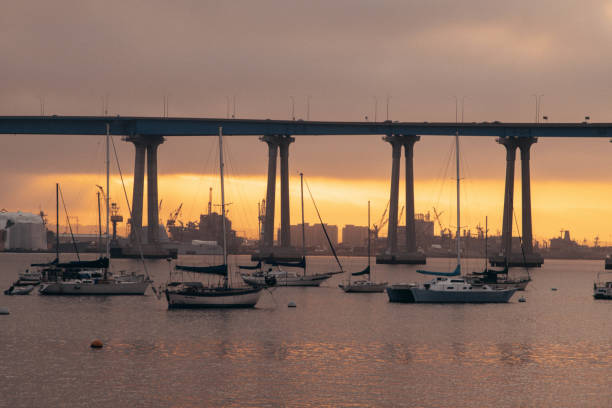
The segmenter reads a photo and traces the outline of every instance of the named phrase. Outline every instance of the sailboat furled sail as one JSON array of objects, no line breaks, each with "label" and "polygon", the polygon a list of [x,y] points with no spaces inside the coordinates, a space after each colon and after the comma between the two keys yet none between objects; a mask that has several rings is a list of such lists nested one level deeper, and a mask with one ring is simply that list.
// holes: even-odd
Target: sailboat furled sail
[{"label": "sailboat furled sail", "polygon": [[260,260],[256,265],[250,266],[252,265],[238,265],[239,269],[250,270],[257,270],[261,268],[262,267],[262,263]]},{"label": "sailboat furled sail", "polygon": [[370,265],[368,265],[364,270],[356,272],[354,272],[350,275],[355,276],[370,275]]},{"label": "sailboat furled sail", "polygon": [[226,276],[228,267],[225,263],[221,265],[207,266],[197,266],[175,265],[175,269],[193,273],[213,274],[215,275]]},{"label": "sailboat furled sail", "polygon": [[306,268],[306,261],[304,256],[300,261],[294,262],[286,262],[274,260],[270,260],[269,262],[265,262],[267,263],[274,266],[297,267],[295,268]]}]

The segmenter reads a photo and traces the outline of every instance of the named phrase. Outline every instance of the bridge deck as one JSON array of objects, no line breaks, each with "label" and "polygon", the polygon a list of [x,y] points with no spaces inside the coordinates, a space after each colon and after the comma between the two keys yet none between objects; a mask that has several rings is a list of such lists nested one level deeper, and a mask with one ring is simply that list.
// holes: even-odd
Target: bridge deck
[{"label": "bridge deck", "polygon": [[102,135],[106,133],[106,124],[110,123],[110,132],[114,135],[173,136],[217,136],[219,127],[223,127],[223,134],[228,136],[277,134],[300,135],[370,135],[409,134],[439,136],[444,135],[454,135],[457,131],[461,136],[530,137],[581,137],[588,138],[597,137],[612,138],[612,123],[515,123],[487,122],[458,124],[447,122],[333,122],[242,119],[185,118],[77,116],[0,116],[0,134],[91,135]]}]

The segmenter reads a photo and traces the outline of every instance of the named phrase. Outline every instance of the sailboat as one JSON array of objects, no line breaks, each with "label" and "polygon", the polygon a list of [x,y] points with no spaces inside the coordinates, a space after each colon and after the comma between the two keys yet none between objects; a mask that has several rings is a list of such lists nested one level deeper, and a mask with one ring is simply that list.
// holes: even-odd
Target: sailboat
[{"label": "sailboat", "polygon": [[[171,282],[166,286],[165,293],[169,308],[247,308],[254,307],[260,298],[263,286],[253,287],[231,287],[229,282],[230,272],[227,259],[226,215],[224,189],[224,172],[222,127],[219,127],[220,180],[221,184],[223,239],[223,264],[212,268],[218,273],[224,275],[223,284],[219,285],[206,286],[200,282]],[[212,273],[213,269],[199,269],[207,267],[186,267],[188,272]]]},{"label": "sailboat", "polygon": [[[255,273],[249,274],[241,274],[242,279],[248,284],[255,287],[269,285],[272,281],[277,286],[303,286],[318,287],[325,281],[335,274],[342,273],[342,268],[339,262],[332,244],[328,236],[324,225],[320,217],[321,225],[330,245],[332,252],[341,268],[341,272],[333,272],[314,274],[306,274],[306,267],[305,234],[304,211],[303,188],[303,173],[300,173],[301,188],[302,230],[302,259],[297,262],[287,262],[275,261],[269,264],[278,268],[275,270],[270,267],[265,271],[261,270]],[[304,273],[300,274],[295,272],[285,270],[280,268],[281,266],[288,267],[302,268]],[[246,266],[241,266],[242,269],[254,269],[261,268],[261,262],[256,266],[252,267]]]},{"label": "sailboat", "polygon": [[474,284],[466,277],[461,275],[460,215],[460,192],[459,137],[457,132],[455,136],[456,176],[457,210],[457,229],[456,234],[457,256],[457,264],[454,272],[434,272],[422,270],[417,270],[418,273],[436,276],[432,281],[419,284],[392,285],[387,288],[387,292],[390,302],[413,303],[504,303],[508,302],[516,290],[516,288],[499,289],[485,284]]},{"label": "sailboat", "polygon": [[508,265],[505,266],[503,270],[492,269],[487,266],[488,256],[488,217],[485,217],[485,264],[482,272],[473,272],[466,276],[471,283],[476,284],[486,284],[494,288],[515,288],[519,291],[524,291],[527,285],[531,280],[528,269],[527,272],[528,276],[525,278],[513,279],[509,277]]},{"label": "sailboat", "polygon": [[[348,282],[339,284],[339,287],[348,293],[377,293],[384,292],[388,282],[382,282],[378,283],[371,280],[371,241],[370,218],[370,201],[368,201],[368,243],[367,250],[368,266],[362,271],[353,273],[348,275]],[[351,281],[351,276],[359,276],[368,275],[366,280],[361,279],[359,280]]]},{"label": "sailboat", "polygon": [[[109,200],[110,158],[109,141],[110,133],[108,123],[106,129],[106,192],[105,196],[106,206],[106,245],[105,256],[93,261],[75,261],[64,263],[59,263],[59,239],[56,243],[57,258],[52,264],[53,268],[47,270],[39,291],[41,295],[143,295],[151,282],[148,276],[141,274],[123,272],[115,276],[109,269],[109,250],[110,246],[109,233]],[[56,183],[56,236],[59,237],[59,185]]]}]

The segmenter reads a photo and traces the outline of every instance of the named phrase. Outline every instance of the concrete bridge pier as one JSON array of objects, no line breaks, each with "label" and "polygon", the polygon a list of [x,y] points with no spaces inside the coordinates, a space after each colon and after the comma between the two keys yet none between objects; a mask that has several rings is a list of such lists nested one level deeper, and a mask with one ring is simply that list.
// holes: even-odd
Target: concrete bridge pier
[{"label": "concrete bridge pier", "polygon": [[276,136],[272,135],[268,135],[260,138],[260,139],[268,144],[268,175],[267,184],[266,205],[263,229],[263,237],[262,248],[272,248],[274,240],[274,224],[275,202],[277,162],[278,148],[279,144]]},{"label": "concrete bridge pier", "polygon": [[138,138],[134,138],[130,140],[134,144],[135,150],[134,177],[132,203],[131,215],[130,222],[131,226],[130,237],[129,236],[130,241],[136,243],[138,240],[143,241],[143,237],[135,235],[141,233],[142,229],[143,196],[144,192],[144,177],[145,161],[146,145],[142,139]]},{"label": "concrete bridge pier", "polygon": [[294,142],[294,138],[285,134],[279,139],[280,157],[281,195],[281,213],[280,246],[283,248],[287,249],[291,247],[290,223],[290,206],[289,173],[289,145]]},{"label": "concrete bridge pier", "polygon": [[526,256],[533,254],[532,222],[531,207],[530,176],[530,167],[529,163],[530,157],[530,149],[532,144],[537,143],[537,138],[533,137],[520,139],[518,144],[521,154],[522,195],[522,235],[523,250]]},{"label": "concrete bridge pier", "polygon": [[[128,245],[123,247],[111,247],[111,257],[118,258],[138,258],[142,255],[146,258],[158,258],[177,257],[177,249],[161,248],[159,241],[159,219],[158,196],[157,157],[157,151],[160,144],[164,142],[164,138],[160,136],[153,136],[147,137],[137,135],[123,139],[135,145],[134,180],[131,213],[130,219],[131,229]],[[145,167],[145,156],[147,171],[147,201],[148,211],[147,218],[148,222],[146,238],[142,232],[143,206]]]},{"label": "concrete bridge pier", "polygon": [[414,197],[414,183],[413,160],[414,144],[420,140],[420,136],[412,135],[407,135],[404,142],[405,156],[406,164],[405,162],[406,205],[405,209],[406,213],[406,250],[409,253],[414,255],[417,251],[415,220]]},{"label": "concrete bridge pier", "polygon": [[497,142],[503,145],[506,149],[506,174],[504,200],[503,218],[502,225],[502,241],[500,251],[500,255],[508,259],[512,253],[512,242],[513,210],[514,188],[515,161],[516,157],[517,142],[515,138],[498,138]]},{"label": "concrete bridge pier", "polygon": [[148,217],[147,242],[150,244],[159,244],[159,226],[158,189],[157,166],[157,150],[160,144],[164,142],[163,137],[159,137],[155,138],[147,138],[147,192]]},{"label": "concrete bridge pier", "polygon": [[401,150],[403,140],[402,136],[390,135],[383,138],[383,139],[391,144],[392,148],[392,169],[391,176],[390,197],[388,217],[388,224],[387,245],[386,254],[393,255],[397,255],[397,251],[398,247],[397,242],[398,214],[399,189]]},{"label": "concrete bridge pier", "polygon": [[[385,253],[377,256],[376,262],[380,264],[424,264],[426,261],[425,255],[417,252],[416,237],[414,214],[414,188],[413,157],[414,145],[421,137],[414,135],[387,135],[382,139],[392,145],[392,165],[390,195],[388,229],[387,248]],[[405,251],[399,251],[397,242],[399,194],[399,178],[401,154],[402,145],[405,149],[406,167],[406,247]]]},{"label": "concrete bridge pier", "polygon": [[[290,205],[289,182],[289,146],[296,139],[289,135],[265,135],[259,139],[268,144],[268,178],[267,183],[266,206],[263,230],[263,237],[259,252],[251,257],[254,260],[267,259],[273,258],[279,260],[300,260],[300,254],[295,248],[291,247],[290,224]],[[277,157],[280,153],[281,205],[281,220],[280,233],[278,239],[279,243],[279,247],[274,247],[274,230],[276,187]]]},{"label": "concrete bridge pier", "polygon": [[[531,145],[537,142],[537,138],[533,137],[501,137],[496,140],[506,148],[506,173],[501,245],[500,253],[491,257],[489,262],[494,266],[517,266],[540,267],[543,262],[541,255],[533,252],[530,181],[530,173],[529,162]],[[517,253],[512,251],[512,234],[514,218],[514,210],[513,206],[514,196],[514,178],[517,147],[521,152],[521,175],[522,197],[522,246]]]}]

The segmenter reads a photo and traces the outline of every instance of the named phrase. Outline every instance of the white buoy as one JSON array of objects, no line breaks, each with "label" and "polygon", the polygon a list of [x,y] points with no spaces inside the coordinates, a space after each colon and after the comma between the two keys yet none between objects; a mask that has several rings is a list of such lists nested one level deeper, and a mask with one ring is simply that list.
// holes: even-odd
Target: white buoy
[{"label": "white buoy", "polygon": [[296,306],[296,303],[294,301],[290,301],[288,304],[288,307],[293,308],[297,307]]},{"label": "white buoy", "polygon": [[0,307],[0,315],[8,315],[10,314],[8,308],[4,307]]}]

